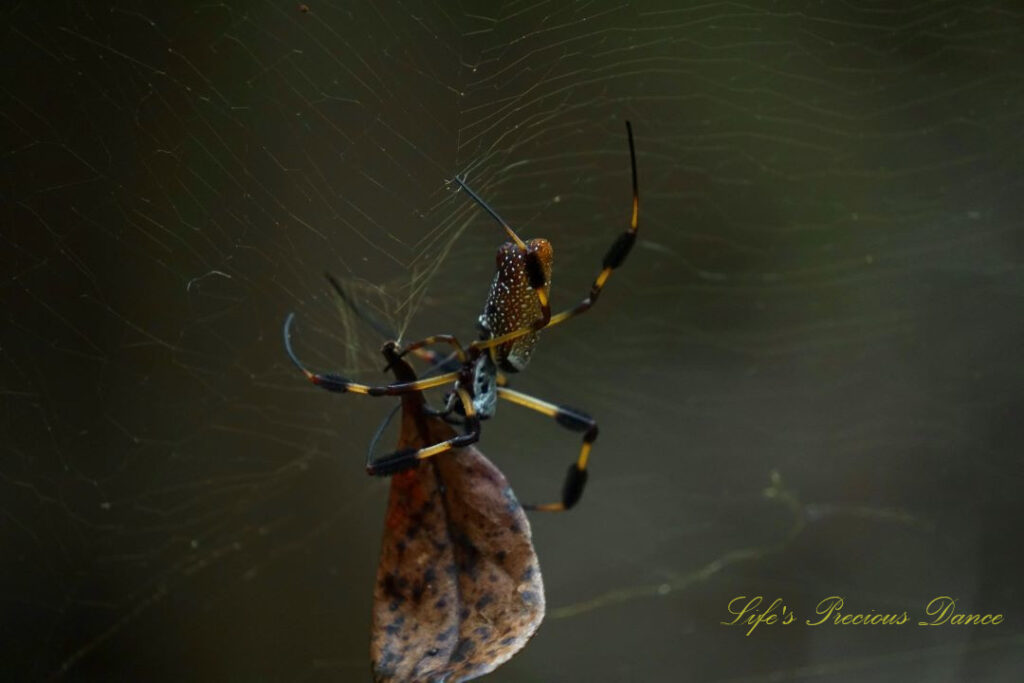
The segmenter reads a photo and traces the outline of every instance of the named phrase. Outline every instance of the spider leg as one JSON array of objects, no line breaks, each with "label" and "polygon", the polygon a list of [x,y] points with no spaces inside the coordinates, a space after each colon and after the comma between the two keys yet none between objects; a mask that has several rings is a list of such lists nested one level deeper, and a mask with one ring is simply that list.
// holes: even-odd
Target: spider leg
[{"label": "spider leg", "polygon": [[626,124],[630,154],[632,178],[632,212],[629,228],[617,238],[604,257],[601,271],[593,283],[589,295],[578,304],[572,308],[552,316],[545,327],[551,327],[585,312],[590,309],[597,300],[612,272],[624,262],[635,242],[638,229],[638,211],[639,203],[635,151],[631,125],[627,120]]},{"label": "spider leg", "polygon": [[366,469],[368,474],[378,476],[388,476],[415,466],[418,462],[453,449],[464,447],[478,441],[480,436],[480,423],[473,410],[472,402],[467,391],[458,387],[457,392],[466,413],[464,425],[464,433],[433,445],[418,449],[406,449],[392,453],[375,460],[372,459],[372,449],[367,458]]},{"label": "spider leg", "polygon": [[[425,378],[439,372],[453,372],[459,370],[463,363],[458,357],[457,352],[452,352],[447,355],[443,355],[431,350],[421,349],[415,349],[412,354],[428,365],[427,370],[422,374]],[[388,371],[391,367],[387,367],[383,370]]]},{"label": "spider leg", "polygon": [[411,382],[397,383],[380,386],[374,386],[358,383],[336,374],[312,372],[296,356],[291,344],[291,326],[294,319],[294,313],[290,313],[284,322],[283,335],[286,352],[293,363],[312,383],[328,391],[339,393],[353,393],[374,396],[395,395],[437,387],[455,381],[458,377],[458,372],[451,372]]},{"label": "spider leg", "polygon": [[454,179],[460,186],[472,199],[495,219],[504,229],[512,241],[520,249],[525,251],[526,245],[518,235],[512,229],[496,212],[493,208],[470,188],[463,179],[456,175]]},{"label": "spider leg", "polygon": [[[427,346],[440,343],[450,344],[453,348],[453,357],[458,359],[460,365],[466,363],[466,354],[462,346],[456,337],[452,335],[442,334],[440,335],[433,335],[418,341],[407,344],[397,351],[397,356],[400,358],[410,352],[419,350]],[[422,358],[427,359],[436,364],[445,364],[449,359],[441,359],[434,353],[426,352],[422,354],[418,353],[416,355]]]},{"label": "spider leg", "polygon": [[587,468],[591,447],[598,435],[598,426],[595,420],[581,411],[563,406],[556,405],[510,389],[501,387],[497,389],[499,397],[535,411],[554,419],[560,425],[572,431],[584,433],[580,452],[575,462],[571,464],[563,484],[561,501],[552,503],[533,505],[522,505],[526,509],[540,511],[565,511],[573,507],[581,498],[588,476]]}]

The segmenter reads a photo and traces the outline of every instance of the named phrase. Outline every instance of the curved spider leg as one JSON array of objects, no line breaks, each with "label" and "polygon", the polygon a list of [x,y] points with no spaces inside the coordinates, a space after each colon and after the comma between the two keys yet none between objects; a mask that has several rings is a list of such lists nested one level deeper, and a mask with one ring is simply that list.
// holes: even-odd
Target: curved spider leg
[{"label": "curved spider leg", "polygon": [[392,409],[386,417],[381,421],[370,442],[367,452],[366,461],[370,462],[374,459],[373,455],[379,442],[383,436],[388,426],[399,412],[402,408],[402,403],[398,402]]},{"label": "curved spider leg", "polygon": [[555,512],[569,510],[580,500],[586,483],[588,474],[587,469],[591,447],[598,435],[598,425],[594,419],[581,411],[564,406],[560,406],[507,388],[497,388],[499,397],[538,412],[553,419],[561,426],[575,432],[583,432],[581,449],[576,461],[570,465],[563,484],[561,501],[547,504],[523,505],[524,509]]},{"label": "curved spider leg", "polygon": [[464,447],[478,441],[480,436],[480,423],[473,409],[473,405],[468,393],[463,388],[458,388],[457,392],[466,413],[464,424],[465,433],[427,447],[418,449],[406,449],[389,454],[378,459],[372,459],[372,451],[367,455],[366,470],[368,474],[376,476],[388,476],[412,467],[421,461],[456,448]]},{"label": "curved spider leg", "polygon": [[617,238],[604,257],[601,271],[593,283],[589,295],[574,307],[552,316],[546,327],[551,327],[589,310],[597,300],[602,290],[613,271],[623,263],[630,252],[635,242],[638,229],[638,211],[639,205],[637,171],[633,135],[630,122],[626,121],[632,176],[632,210],[629,228]]},{"label": "curved spider leg", "polygon": [[374,386],[358,383],[336,374],[312,372],[296,356],[291,344],[291,326],[294,319],[294,313],[290,313],[285,320],[283,332],[285,349],[293,364],[314,384],[326,390],[337,393],[353,393],[373,396],[396,395],[433,388],[455,381],[458,377],[459,372],[452,372],[411,382],[390,384],[381,386]]}]

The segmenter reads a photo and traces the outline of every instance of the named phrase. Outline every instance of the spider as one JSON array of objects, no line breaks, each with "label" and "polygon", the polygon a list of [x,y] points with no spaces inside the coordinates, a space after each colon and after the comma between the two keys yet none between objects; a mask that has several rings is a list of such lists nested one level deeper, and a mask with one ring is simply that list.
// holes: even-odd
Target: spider
[{"label": "spider", "polygon": [[479,441],[482,421],[494,416],[499,398],[539,412],[571,431],[583,433],[579,455],[569,468],[562,487],[561,500],[552,503],[523,506],[529,510],[562,511],[572,508],[581,498],[587,479],[587,469],[591,448],[598,435],[598,423],[588,414],[570,407],[554,404],[508,388],[503,373],[516,373],[526,369],[541,332],[587,311],[594,305],[612,272],[623,263],[635,242],[638,226],[638,189],[635,152],[631,124],[626,122],[632,177],[632,210],[629,228],[617,238],[604,257],[602,268],[586,297],[575,306],[552,316],[549,300],[553,252],[550,241],[539,237],[524,242],[510,226],[459,177],[454,179],[463,190],[502,226],[510,239],[498,248],[496,261],[497,269],[482,314],[478,318],[479,339],[464,347],[454,335],[437,334],[400,347],[393,341],[385,346],[399,358],[438,343],[452,346],[452,355],[438,366],[444,373],[414,381],[375,386],[358,383],[340,375],[310,371],[297,357],[290,342],[294,312],[286,317],[283,332],[285,349],[292,362],[314,384],[330,392],[385,396],[399,395],[453,384],[442,411],[432,413],[464,429],[462,434],[422,448],[406,448],[375,459],[368,453],[366,468],[369,475],[387,476],[412,467],[427,458]]}]

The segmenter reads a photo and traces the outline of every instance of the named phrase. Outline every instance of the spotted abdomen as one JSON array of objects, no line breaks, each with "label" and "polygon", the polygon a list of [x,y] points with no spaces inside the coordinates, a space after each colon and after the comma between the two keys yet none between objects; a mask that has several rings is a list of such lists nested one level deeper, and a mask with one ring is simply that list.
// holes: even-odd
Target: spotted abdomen
[{"label": "spotted abdomen", "polygon": [[[546,299],[550,292],[553,251],[549,241],[539,238],[527,241],[525,251],[512,242],[507,242],[499,247],[496,260],[497,268],[480,322],[486,337],[491,338],[498,337],[529,326],[542,319],[543,311],[529,274],[528,260],[535,257],[543,276],[543,291]],[[495,359],[499,367],[506,372],[519,372],[528,364],[540,332],[533,331],[495,347]]]}]

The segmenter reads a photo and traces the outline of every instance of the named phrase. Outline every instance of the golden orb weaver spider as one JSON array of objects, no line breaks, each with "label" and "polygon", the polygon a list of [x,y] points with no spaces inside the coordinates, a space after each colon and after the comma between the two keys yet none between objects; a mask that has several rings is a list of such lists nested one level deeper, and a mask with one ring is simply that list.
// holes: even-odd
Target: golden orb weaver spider
[{"label": "golden orb weaver spider", "polygon": [[430,457],[477,442],[480,437],[480,422],[494,416],[498,397],[543,414],[569,430],[583,433],[581,451],[569,468],[559,502],[522,506],[531,510],[564,511],[578,503],[587,480],[587,469],[591,447],[598,434],[598,422],[582,411],[545,401],[505,387],[502,372],[515,373],[526,368],[542,329],[557,325],[592,308],[612,272],[623,263],[635,242],[638,228],[638,187],[634,144],[631,125],[626,121],[632,176],[632,210],[629,228],[617,238],[604,257],[601,270],[586,297],[574,307],[552,316],[549,301],[553,252],[549,241],[540,237],[523,242],[510,226],[458,176],[453,180],[504,228],[511,241],[503,243],[497,251],[497,269],[483,312],[477,320],[481,338],[464,347],[452,334],[433,335],[396,349],[397,358],[437,343],[452,346],[452,362],[458,369],[411,382],[369,386],[335,374],[312,372],[297,358],[290,341],[294,312],[286,317],[283,332],[285,349],[292,362],[313,384],[332,392],[383,396],[400,395],[453,384],[442,412],[434,413],[449,422],[463,426],[463,433],[435,444],[416,449],[406,448],[376,459],[369,453],[366,466],[369,475],[387,476],[409,468]]}]

